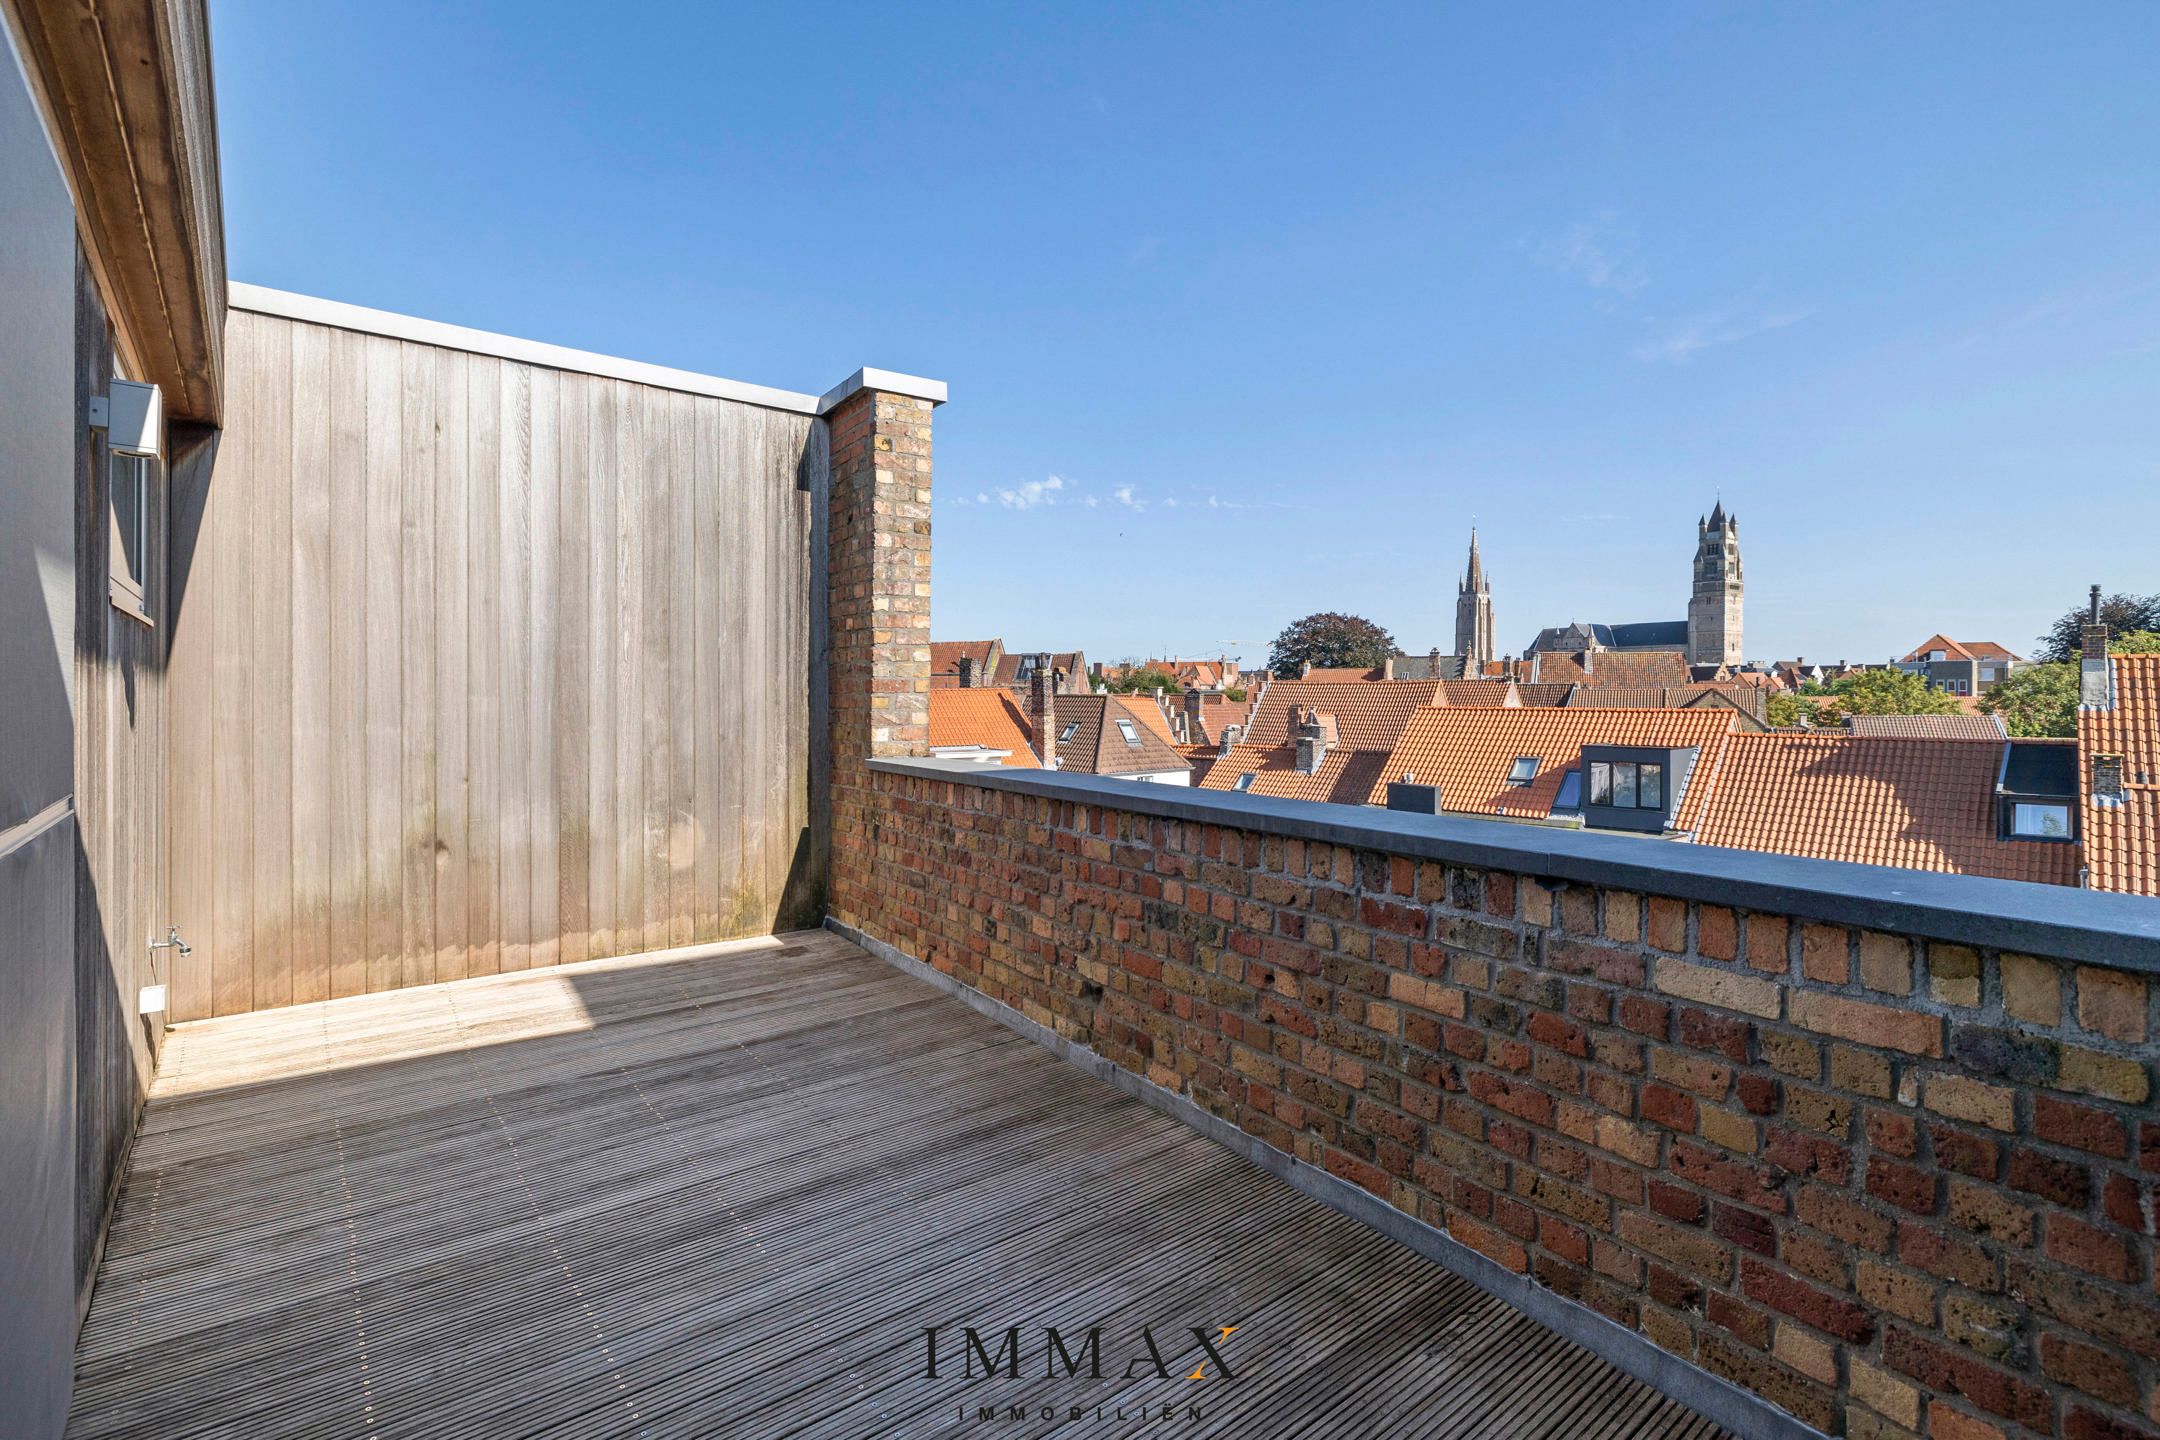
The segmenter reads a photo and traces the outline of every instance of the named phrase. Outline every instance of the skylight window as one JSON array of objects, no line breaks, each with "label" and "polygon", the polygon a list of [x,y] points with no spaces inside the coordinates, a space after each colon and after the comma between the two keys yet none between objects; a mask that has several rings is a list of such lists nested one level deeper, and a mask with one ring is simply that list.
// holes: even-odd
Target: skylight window
[{"label": "skylight window", "polygon": [[1072,741],[1080,727],[1080,722],[1076,720],[1067,723],[1061,730],[1059,736],[1059,743],[1066,743]]},{"label": "skylight window", "polygon": [[1581,808],[1582,774],[1579,769],[1571,769],[1563,775],[1558,793],[1552,807],[1553,811],[1571,811]]},{"label": "skylight window", "polygon": [[1133,722],[1126,719],[1118,719],[1115,723],[1122,737],[1131,748],[1139,748],[1141,743]]},{"label": "skylight window", "polygon": [[1538,756],[1517,757],[1512,763],[1507,774],[1507,783],[1512,786],[1524,786],[1530,784],[1537,774],[1540,762]]},{"label": "skylight window", "polygon": [[1249,792],[1252,787],[1255,777],[1255,772],[1248,772],[1237,777],[1232,786],[1233,791],[1239,793]]}]

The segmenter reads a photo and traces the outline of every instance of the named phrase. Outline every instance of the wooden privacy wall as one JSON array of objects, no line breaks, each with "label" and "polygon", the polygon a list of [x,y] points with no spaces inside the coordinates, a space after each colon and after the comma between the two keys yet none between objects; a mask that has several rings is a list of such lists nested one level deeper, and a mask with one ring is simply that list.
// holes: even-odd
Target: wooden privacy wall
[{"label": "wooden privacy wall", "polygon": [[208,483],[175,493],[170,807],[173,910],[195,952],[175,965],[172,1018],[183,1020],[762,932],[820,913],[823,883],[810,835],[812,501],[824,492],[824,428],[809,416],[237,310],[227,321],[227,427]]}]

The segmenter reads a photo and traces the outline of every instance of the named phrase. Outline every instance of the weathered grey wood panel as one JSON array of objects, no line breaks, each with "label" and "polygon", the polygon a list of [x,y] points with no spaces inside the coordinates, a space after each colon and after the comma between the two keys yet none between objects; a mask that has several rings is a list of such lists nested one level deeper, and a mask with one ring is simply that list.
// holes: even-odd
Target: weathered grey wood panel
[{"label": "weathered grey wood panel", "polygon": [[[1539,1440],[1720,1440],[1715,1427],[1452,1274],[828,933],[814,932],[672,956],[624,959],[219,1022],[183,1031],[150,1104],[94,1305],[82,1332],[68,1435],[83,1440],[189,1435],[446,1437],[791,1436],[1369,1436]],[[1035,1329],[1023,1379],[966,1377],[959,1325],[1103,1325],[1104,1374],[1042,1377]],[[1194,1359],[1183,1324],[1237,1324],[1223,1358],[1240,1369],[1198,1386],[1121,1364],[1140,1325]],[[949,1335],[949,1365],[926,1375],[923,1328]],[[997,1409],[996,1423],[970,1427],[979,1404]]]},{"label": "weathered grey wood panel", "polygon": [[[163,842],[167,700],[167,483],[150,486],[143,590],[149,625],[110,603],[111,543],[108,460],[101,438],[80,417],[74,427],[75,704],[74,1067],[76,1201],[73,1272],[78,1303],[85,1302],[106,1216],[156,1063],[159,1032],[136,1013],[139,987],[170,978],[169,950],[154,959],[146,943],[168,923]],[[78,406],[106,390],[115,370],[111,325],[87,265],[78,259],[74,379]],[[199,428],[175,425],[169,457],[173,470],[185,470],[209,440]],[[42,677],[22,673],[9,678],[34,691]],[[26,1077],[35,1062],[24,1052]]]},{"label": "weathered grey wood panel", "polygon": [[173,1000],[178,1020],[752,934],[815,918],[818,881],[792,871],[808,830],[810,493],[800,471],[817,422],[804,416],[235,310],[228,332],[231,423],[208,481],[180,499],[191,534],[189,593],[173,638],[174,688],[197,711],[176,729],[169,839],[194,954]]}]

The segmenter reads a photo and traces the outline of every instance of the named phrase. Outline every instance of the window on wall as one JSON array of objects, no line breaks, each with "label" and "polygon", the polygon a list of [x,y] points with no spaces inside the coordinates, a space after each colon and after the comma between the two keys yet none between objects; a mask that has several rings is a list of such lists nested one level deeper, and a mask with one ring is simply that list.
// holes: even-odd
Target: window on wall
[{"label": "window on wall", "polygon": [[155,461],[145,456],[107,453],[110,599],[114,607],[148,624],[151,620],[149,603],[152,502],[151,488]]},{"label": "window on wall", "polygon": [[1589,804],[1610,807],[1663,810],[1666,803],[1666,766],[1661,762],[1591,762],[1588,766]]},{"label": "window on wall", "polygon": [[2018,802],[2013,804],[2011,834],[2021,838],[2067,840],[2072,838],[2071,811],[2068,804]]}]

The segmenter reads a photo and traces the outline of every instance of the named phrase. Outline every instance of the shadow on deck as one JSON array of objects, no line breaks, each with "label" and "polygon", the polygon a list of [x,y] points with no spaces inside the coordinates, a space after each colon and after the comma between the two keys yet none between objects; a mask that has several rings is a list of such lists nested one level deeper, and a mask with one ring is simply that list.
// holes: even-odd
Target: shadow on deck
[{"label": "shadow on deck", "polygon": [[[1712,1436],[1714,1427],[1445,1271],[833,935],[809,934],[508,975],[205,1022],[175,1029],[146,1114],[79,1349],[71,1436],[1493,1435],[1591,1437]],[[1023,1378],[963,1379],[966,1325],[994,1349],[1020,1325]],[[1083,1374],[1046,1381],[1044,1326],[1057,1326]],[[1190,1333],[1236,1325],[1211,1361]],[[1103,1379],[1091,1378],[1081,1345],[1099,1325]],[[926,1375],[926,1327],[939,1328],[938,1377]],[[1167,1379],[1148,1360],[1143,1325],[1161,1349]]]}]

